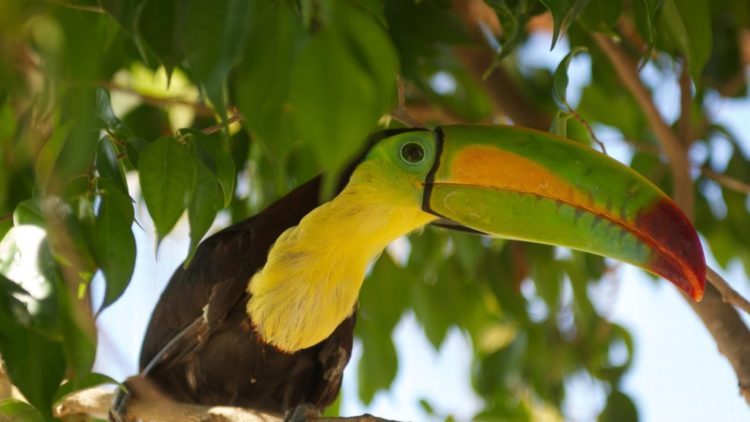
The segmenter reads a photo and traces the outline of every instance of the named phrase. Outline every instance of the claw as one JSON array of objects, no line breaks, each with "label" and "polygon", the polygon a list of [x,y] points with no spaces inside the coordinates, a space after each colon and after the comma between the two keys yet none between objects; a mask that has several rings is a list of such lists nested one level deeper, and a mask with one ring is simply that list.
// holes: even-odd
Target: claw
[{"label": "claw", "polygon": [[127,407],[133,395],[124,383],[123,385],[118,387],[115,394],[110,408],[108,413],[110,422],[126,422],[129,420],[127,416]]},{"label": "claw", "polygon": [[284,422],[305,422],[319,418],[320,418],[321,414],[319,409],[313,405],[309,403],[303,403],[289,410],[286,414],[284,418]]}]

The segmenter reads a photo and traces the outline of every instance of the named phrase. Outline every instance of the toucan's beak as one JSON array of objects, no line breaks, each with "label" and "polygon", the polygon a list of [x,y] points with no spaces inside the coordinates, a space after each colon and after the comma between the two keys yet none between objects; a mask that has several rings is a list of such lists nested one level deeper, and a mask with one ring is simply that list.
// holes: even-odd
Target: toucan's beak
[{"label": "toucan's beak", "polygon": [[583,145],[545,133],[516,127],[449,126],[436,129],[438,158],[426,181],[423,208],[427,211],[461,226],[493,236],[563,246],[617,259],[632,264],[663,277],[676,285],[697,301],[703,296],[706,269],[702,248],[696,231],[681,210],[662,192],[642,176],[616,161]]}]

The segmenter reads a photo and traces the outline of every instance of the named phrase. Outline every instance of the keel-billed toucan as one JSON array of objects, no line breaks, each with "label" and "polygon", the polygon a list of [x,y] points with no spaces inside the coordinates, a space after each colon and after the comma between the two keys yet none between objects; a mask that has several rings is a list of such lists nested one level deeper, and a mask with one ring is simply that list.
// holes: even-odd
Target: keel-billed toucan
[{"label": "keel-billed toucan", "polygon": [[204,240],[187,268],[177,268],[152,315],[141,353],[142,374],[175,400],[213,405],[237,405],[281,414],[303,403],[322,410],[336,398],[351,350],[357,299],[369,263],[376,259],[390,241],[432,223],[487,235],[563,246],[615,258],[666,278],[694,299],[700,299],[704,291],[705,263],[699,239],[689,220],[666,195],[640,175],[612,159],[585,146],[549,134],[510,126],[451,126],[428,130],[391,130],[374,135],[368,151],[345,176],[340,192],[328,202],[319,204],[319,179],[310,180],[260,213]]}]

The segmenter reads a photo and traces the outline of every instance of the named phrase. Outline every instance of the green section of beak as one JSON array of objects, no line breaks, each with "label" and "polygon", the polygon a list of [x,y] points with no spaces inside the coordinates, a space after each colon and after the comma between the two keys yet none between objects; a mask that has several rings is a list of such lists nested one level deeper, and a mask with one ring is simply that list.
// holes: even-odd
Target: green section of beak
[{"label": "green section of beak", "polygon": [[697,234],[687,219],[665,194],[644,178],[624,165],[583,145],[545,133],[516,127],[451,126],[438,129],[437,134],[442,137],[442,149],[437,166],[427,181],[429,195],[425,208],[442,217],[469,228],[499,237],[563,246],[613,258],[630,263],[666,278],[695,298],[702,297],[705,274],[705,264],[702,250]]}]

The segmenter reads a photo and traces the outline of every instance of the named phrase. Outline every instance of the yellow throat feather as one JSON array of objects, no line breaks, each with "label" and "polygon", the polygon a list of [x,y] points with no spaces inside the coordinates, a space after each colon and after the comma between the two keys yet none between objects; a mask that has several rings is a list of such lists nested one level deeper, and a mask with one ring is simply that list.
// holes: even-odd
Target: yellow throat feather
[{"label": "yellow throat feather", "polygon": [[298,225],[287,229],[276,241],[269,253],[266,265],[252,277],[247,290],[252,295],[247,305],[247,310],[263,340],[286,352],[292,352],[313,346],[328,337],[342,321],[352,314],[369,263],[376,259],[389,243],[399,237],[421,227],[436,218],[424,212],[414,198],[399,194],[398,190],[378,190],[378,183],[373,183],[375,170],[364,165],[358,168],[348,186],[332,200],[319,206],[303,218]]}]

